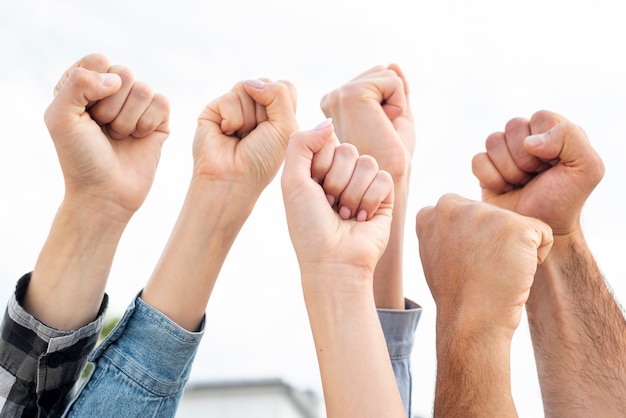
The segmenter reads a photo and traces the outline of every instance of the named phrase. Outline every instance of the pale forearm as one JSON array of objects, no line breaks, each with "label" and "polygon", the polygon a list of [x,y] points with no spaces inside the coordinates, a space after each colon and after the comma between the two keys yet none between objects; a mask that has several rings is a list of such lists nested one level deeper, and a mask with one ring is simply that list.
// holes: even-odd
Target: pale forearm
[{"label": "pale forearm", "polygon": [[394,199],[393,218],[390,233],[389,241],[386,249],[377,264],[374,274],[374,297],[377,308],[386,309],[395,309],[400,310],[404,309],[403,272],[403,255],[405,222],[408,197],[408,180],[398,180],[394,182]]},{"label": "pale forearm", "polygon": [[[402,417],[406,415],[397,387],[371,291],[366,286],[360,291],[338,293],[332,290],[332,286],[323,286],[320,282],[333,281],[330,276],[319,273],[308,276],[303,274],[303,286],[306,304],[319,363],[328,417],[358,416],[363,417]],[[315,286],[306,285],[306,283],[318,282]]]},{"label": "pale forearm", "polygon": [[493,335],[467,334],[453,329],[454,325],[448,321],[444,321],[437,325],[437,356],[438,360],[434,412],[434,418],[443,417],[518,417],[511,394],[510,377],[510,337]]},{"label": "pale forearm", "polygon": [[539,270],[527,306],[529,320],[543,397],[545,416],[626,416],[626,322],[622,312],[609,290],[581,233],[557,240],[550,255]]},{"label": "pale forearm", "polygon": [[200,323],[220,270],[235,239],[253,207],[258,193],[252,193],[227,182],[222,183],[193,179],[182,209],[171,236],[156,268],[141,296],[144,301],[160,311],[187,330],[195,331]]},{"label": "pale forearm", "polygon": [[61,330],[75,330],[94,320],[100,308],[112,262],[119,240],[127,222],[125,218],[117,216],[109,216],[107,210],[88,207],[75,200],[67,199],[61,205],[56,215],[49,234],[36,263],[29,286],[23,301],[25,310],[47,326]]}]

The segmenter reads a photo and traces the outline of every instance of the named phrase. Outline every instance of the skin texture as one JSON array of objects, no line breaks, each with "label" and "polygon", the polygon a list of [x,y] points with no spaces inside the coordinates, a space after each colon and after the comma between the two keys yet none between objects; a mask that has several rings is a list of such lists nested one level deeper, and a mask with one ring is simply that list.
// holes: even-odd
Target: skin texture
[{"label": "skin texture", "polygon": [[586,417],[591,416],[626,416],[626,322],[622,311],[612,295],[585,241],[580,223],[580,215],[585,201],[604,175],[604,165],[583,130],[562,116],[548,111],[538,111],[530,119],[516,118],[508,122],[503,132],[496,132],[487,138],[486,151],[473,157],[473,170],[483,189],[483,200],[543,221],[554,230],[554,246],[545,263],[539,268],[526,306],[533,343],[546,416]]},{"label": "skin texture", "polygon": [[162,312],[185,329],[193,331],[198,329],[220,270],[231,246],[261,193],[274,177],[283,161],[289,135],[298,128],[295,117],[296,103],[296,90],[290,83],[285,81],[273,82],[265,79],[241,82],[234,86],[231,91],[209,103],[200,115],[193,145],[193,173],[186,198],[175,226],[161,258],[141,296],[144,301]]},{"label": "skin texture", "polygon": [[339,140],[343,143],[353,144],[360,154],[370,155],[376,159],[380,168],[390,173],[393,179],[395,196],[393,218],[388,246],[378,263],[374,275],[374,296],[378,308],[397,309],[404,309],[403,278],[402,270],[403,260],[403,244],[412,154],[415,147],[415,130],[409,100],[409,88],[406,78],[398,65],[392,64],[387,67],[381,66],[373,67],[352,80],[327,94],[321,99],[321,108],[326,116],[332,118]]},{"label": "skin texture", "polygon": [[55,97],[45,113],[45,121],[55,146],[65,181],[65,195],[51,227],[50,232],[37,260],[23,304],[27,311],[48,326],[63,330],[76,329],[94,320],[99,310],[114,254],[123,231],[134,213],[139,209],[151,187],[160,156],[162,145],[169,133],[169,103],[164,96],[153,93],[148,85],[136,81],[128,68],[110,64],[106,57],[99,55],[90,55],[81,59],[66,71],[54,90]]},{"label": "skin texture", "polygon": [[406,417],[393,374],[372,291],[374,269],[387,244],[393,209],[393,180],[389,174],[379,170],[374,158],[359,155],[351,144],[338,144],[329,119],[311,131],[298,132],[290,139],[281,181],[289,231],[299,263],[304,296],[319,363],[327,414],[331,417],[357,416],[362,417]]},{"label": "skin texture", "polygon": [[516,214],[485,203],[470,201],[456,195],[444,195],[435,206],[423,208],[417,215],[416,229],[420,244],[420,255],[426,279],[437,306],[436,334],[438,363],[434,410],[434,417],[471,417],[486,416],[513,417],[517,415],[511,394],[510,379],[510,346],[514,331],[519,325],[524,305],[529,295],[538,263],[543,262],[552,244],[551,229],[541,221]]}]

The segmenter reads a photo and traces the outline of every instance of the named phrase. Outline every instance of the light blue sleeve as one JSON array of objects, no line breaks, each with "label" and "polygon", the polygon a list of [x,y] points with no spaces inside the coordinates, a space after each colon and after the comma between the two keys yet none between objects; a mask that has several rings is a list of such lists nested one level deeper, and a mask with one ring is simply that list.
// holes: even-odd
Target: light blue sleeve
[{"label": "light blue sleeve", "polygon": [[411,366],[410,359],[414,344],[415,332],[422,310],[420,306],[411,300],[405,299],[405,310],[378,309],[378,314],[386,341],[390,357],[393,370],[400,393],[408,417],[411,417],[411,404],[412,382]]},{"label": "light blue sleeve", "polygon": [[188,380],[192,363],[204,331],[204,319],[198,332],[189,332],[180,327],[160,312],[144,302],[141,298],[137,297],[131,304],[117,326],[92,354],[89,359],[94,368],[66,416],[75,418],[92,417],[174,417],[185,386]]}]

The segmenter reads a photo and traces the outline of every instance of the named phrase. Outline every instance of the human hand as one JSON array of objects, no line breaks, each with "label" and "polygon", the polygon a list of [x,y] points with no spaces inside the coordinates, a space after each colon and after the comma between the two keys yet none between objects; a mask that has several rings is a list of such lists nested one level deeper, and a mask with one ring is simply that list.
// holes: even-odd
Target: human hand
[{"label": "human hand", "polygon": [[359,153],[373,156],[378,162],[380,168],[391,174],[397,187],[401,181],[408,182],[412,157],[415,145],[415,133],[412,114],[409,104],[409,88],[405,77],[398,65],[393,64],[387,67],[378,66],[369,70],[337,89],[325,95],[321,101],[321,107],[325,115],[332,118],[340,141],[355,145]]},{"label": "human hand", "polygon": [[283,161],[289,135],[297,129],[297,123],[295,118],[296,104],[296,91],[293,85],[286,81],[271,82],[267,80],[253,80],[239,83],[228,93],[208,104],[199,117],[198,124],[193,146],[194,164],[194,177],[240,185],[257,196],[270,183]]},{"label": "human hand", "polygon": [[94,54],[82,58],[66,71],[54,90],[55,97],[45,113],[45,121],[54,143],[63,172],[66,189],[65,202],[76,201],[80,206],[113,216],[125,223],[142,204],[152,184],[160,156],[162,145],[169,134],[169,103],[163,95],[153,93],[150,87],[144,83],[136,82],[130,70],[121,66],[111,66],[105,56]]},{"label": "human hand", "polygon": [[409,90],[406,78],[398,65],[393,64],[387,67],[379,66],[370,69],[339,88],[325,95],[321,101],[321,106],[326,116],[332,117],[341,142],[354,145],[361,154],[370,155],[376,159],[380,168],[390,173],[394,183],[394,203],[393,220],[388,244],[385,252],[378,262],[374,277],[374,295],[377,307],[391,309],[404,309],[403,274],[403,246],[411,164],[415,143],[415,132],[411,110],[409,104]]},{"label": "human hand", "polygon": [[517,212],[523,215],[538,218],[550,225],[555,236],[565,236],[580,228],[579,219],[584,202],[604,175],[604,166],[599,156],[591,146],[585,133],[581,128],[557,114],[546,111],[539,111],[533,115],[529,121],[521,118],[513,119],[506,124],[505,131],[492,134],[486,140],[486,152],[477,154],[472,161],[473,171],[480,182],[483,192],[483,200]]},{"label": "human hand", "polygon": [[444,195],[435,206],[423,208],[417,215],[416,229],[419,241],[422,264],[426,279],[437,306],[438,320],[452,328],[451,324],[464,326],[470,331],[482,332],[493,328],[512,333],[519,324],[524,304],[528,298],[538,264],[543,262],[550,250],[553,242],[552,233],[549,227],[541,221],[511,212],[486,203],[470,201],[457,195]]},{"label": "human hand", "polygon": [[377,262],[384,250],[388,239],[393,203],[393,182],[389,174],[379,170],[375,160],[369,156],[359,156],[357,150],[349,144],[338,145],[331,122],[327,120],[312,131],[303,131],[293,134],[289,142],[281,183],[290,234],[303,274],[307,271],[331,270],[340,267],[365,271],[370,279]]},{"label": "human hand", "polygon": [[375,160],[370,156],[359,156],[355,147],[348,144],[338,144],[329,118],[313,130],[294,133],[289,140],[281,182],[290,236],[299,262],[304,297],[318,360],[327,415],[331,417],[356,416],[406,416],[390,362],[372,291],[374,269],[385,248],[390,229],[393,207],[393,181],[389,173],[379,170]]}]

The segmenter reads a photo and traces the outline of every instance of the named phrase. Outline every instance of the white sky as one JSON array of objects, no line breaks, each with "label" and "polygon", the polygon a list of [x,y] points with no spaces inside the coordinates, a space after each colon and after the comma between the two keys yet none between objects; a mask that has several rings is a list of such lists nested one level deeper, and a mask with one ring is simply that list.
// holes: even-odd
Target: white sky
[{"label": "white sky", "polygon": [[[544,1],[507,2],[491,0],[435,2],[388,0],[384,2],[320,0],[304,4],[287,0],[206,2],[202,1],[98,2],[40,0],[0,3],[0,121],[4,132],[0,163],[0,297],[6,301],[17,278],[32,268],[63,193],[61,173],[42,118],[57,79],[67,66],[88,53],[101,52],[113,62],[129,66],[138,78],[169,97],[172,108],[172,133],[165,146],[157,177],[149,197],[130,224],[119,247],[108,288],[112,313],[120,313],[148,278],[169,235],[184,196],[191,171],[191,145],[197,116],[204,105],[240,80],[261,77],[291,80],[299,89],[298,121],[306,129],[324,119],[318,103],[322,95],[376,64],[399,63],[409,78],[418,137],[407,226],[405,294],[424,306],[413,357],[415,412],[430,415],[435,373],[434,336],[435,309],[420,268],[413,217],[422,206],[434,204],[442,193],[453,192],[479,200],[478,184],[471,174],[470,157],[483,149],[486,135],[498,130],[513,116],[528,117],[539,108],[557,111],[583,127],[606,163],[607,173],[582,215],[587,238],[619,300],[626,301],[626,285],[619,263],[626,246],[621,237],[625,230],[623,189],[626,128],[626,13],[618,1]],[[319,379],[294,256],[287,233],[279,187],[277,181],[267,189],[231,251],[209,306],[207,331],[194,366],[192,380],[280,377],[299,387],[319,390]],[[526,418],[543,415],[527,326],[522,326],[516,335],[513,350],[513,389],[519,415]]]}]

